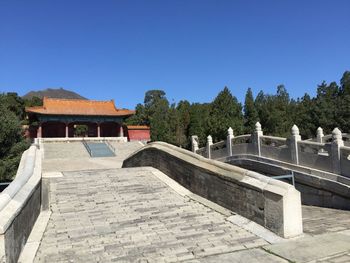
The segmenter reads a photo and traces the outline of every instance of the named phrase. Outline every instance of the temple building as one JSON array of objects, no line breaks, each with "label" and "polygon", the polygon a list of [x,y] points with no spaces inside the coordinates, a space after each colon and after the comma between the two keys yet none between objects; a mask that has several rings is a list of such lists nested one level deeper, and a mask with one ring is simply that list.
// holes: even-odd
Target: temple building
[{"label": "temple building", "polygon": [[[124,137],[125,132],[127,135],[127,126],[123,126],[124,120],[135,113],[133,110],[121,109],[116,108],[113,100],[107,101],[82,100],[70,99],[57,99],[44,97],[43,102],[43,106],[31,107],[25,108],[31,125],[30,130],[31,137],[43,138],[54,137],[74,137],[78,136],[76,130],[82,127],[84,132],[83,136],[92,137]],[[148,130],[148,138],[149,136],[149,128]]]}]

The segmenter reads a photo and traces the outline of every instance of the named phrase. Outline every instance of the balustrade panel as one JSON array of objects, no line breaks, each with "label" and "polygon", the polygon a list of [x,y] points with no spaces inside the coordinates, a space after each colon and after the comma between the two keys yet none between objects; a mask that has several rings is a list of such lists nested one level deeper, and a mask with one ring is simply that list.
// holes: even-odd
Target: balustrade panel
[{"label": "balustrade panel", "polygon": [[330,148],[330,144],[319,143],[315,142],[307,141],[300,141],[302,142],[298,142],[298,147],[299,163],[300,165],[316,169],[332,172],[332,160],[330,154],[331,150]]},{"label": "balustrade panel", "polygon": [[292,162],[291,153],[290,147],[288,146],[286,138],[270,136],[261,136],[260,142],[261,144],[261,156],[269,158],[274,159],[285,162]]},{"label": "balustrade panel", "polygon": [[343,176],[350,177],[350,147],[341,147],[340,152],[341,171],[341,173]]},{"label": "balustrade panel", "polygon": [[211,159],[216,159],[226,157],[227,155],[226,141],[222,141],[211,145]]}]

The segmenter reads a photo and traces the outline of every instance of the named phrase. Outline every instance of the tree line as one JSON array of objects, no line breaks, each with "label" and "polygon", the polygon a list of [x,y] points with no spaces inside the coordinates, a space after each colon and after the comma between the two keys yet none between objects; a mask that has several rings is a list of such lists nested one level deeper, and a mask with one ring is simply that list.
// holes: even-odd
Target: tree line
[{"label": "tree line", "polygon": [[254,97],[252,89],[248,87],[244,103],[240,103],[226,86],[211,103],[191,103],[186,100],[170,104],[163,90],[150,90],[145,93],[144,103],[136,105],[136,114],[127,120],[127,124],[140,125],[149,125],[151,130],[151,141],[164,141],[185,148],[190,148],[190,135],[198,135],[201,146],[206,143],[206,137],[210,134],[215,142],[226,138],[228,127],[232,127],[235,135],[252,132],[255,128],[255,123],[259,120],[265,134],[270,135],[288,137],[292,126],[296,124],[299,128],[301,136],[305,139],[315,137],[317,128],[322,126],[325,134],[329,134],[337,126],[344,132],[350,132],[350,71],[345,71],[338,85],[335,81],[330,83],[323,82],[317,86],[316,96],[312,97],[306,92],[302,98],[292,99],[284,85],[278,85],[275,94],[267,94],[261,91]]}]

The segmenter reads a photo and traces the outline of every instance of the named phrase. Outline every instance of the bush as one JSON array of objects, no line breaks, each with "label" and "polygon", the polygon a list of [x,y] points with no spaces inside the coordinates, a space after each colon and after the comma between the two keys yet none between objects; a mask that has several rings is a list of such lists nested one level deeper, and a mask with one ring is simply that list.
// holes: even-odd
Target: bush
[{"label": "bush", "polygon": [[75,136],[79,137],[83,137],[86,136],[86,135],[88,131],[88,126],[86,125],[76,125],[75,128],[74,132]]}]

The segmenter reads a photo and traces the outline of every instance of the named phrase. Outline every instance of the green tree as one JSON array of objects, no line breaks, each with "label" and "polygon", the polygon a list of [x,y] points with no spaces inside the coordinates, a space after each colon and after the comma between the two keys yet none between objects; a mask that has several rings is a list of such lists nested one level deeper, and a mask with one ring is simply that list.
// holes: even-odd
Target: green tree
[{"label": "green tree", "polygon": [[24,103],[26,107],[41,106],[43,105],[43,99],[40,98],[36,96],[31,97],[33,98],[28,99],[24,99]]},{"label": "green tree", "polygon": [[255,125],[258,120],[258,113],[255,107],[253,95],[251,88],[248,88],[245,98],[244,109],[244,121],[245,131],[246,133],[250,133],[255,130]]},{"label": "green tree", "polygon": [[214,141],[219,141],[225,139],[227,135],[227,129],[231,126],[235,134],[241,134],[243,130],[243,123],[242,106],[237,100],[231,93],[226,86],[217,96],[212,103],[210,108],[210,112],[209,116],[208,121],[209,134],[212,136]]},{"label": "green tree", "polygon": [[316,120],[317,126],[323,127],[325,134],[330,133],[334,128],[338,126],[337,120],[339,117],[337,116],[339,111],[338,110],[338,102],[339,88],[336,82],[333,82],[328,85],[324,82],[317,87],[316,105],[315,110],[316,116]]},{"label": "green tree", "polygon": [[18,94],[14,92],[9,92],[11,93],[1,94],[0,99],[0,104],[3,104],[6,108],[12,112],[21,120],[23,120],[25,116],[25,109],[24,102],[22,98],[18,96]]},{"label": "green tree", "polygon": [[135,110],[135,114],[127,119],[125,123],[128,125],[145,125],[149,126],[150,124],[149,116],[148,116],[144,105],[139,103],[139,105],[138,103]]},{"label": "green tree", "polygon": [[340,82],[341,85],[339,90],[339,94],[337,102],[338,110],[337,119],[337,123],[338,125],[343,131],[350,132],[350,71],[346,71],[343,75]]},{"label": "green tree", "polygon": [[276,95],[272,95],[264,94],[261,90],[255,100],[255,105],[257,109],[259,117],[262,127],[266,134],[278,136],[289,136],[292,125],[292,116],[289,94],[283,85],[279,85],[277,88],[277,92]]},{"label": "green tree", "polygon": [[211,108],[209,103],[199,104],[201,103],[195,103],[191,105],[190,110],[190,121],[188,131],[189,136],[196,135],[198,136],[200,145],[202,146],[206,144],[206,138],[208,135],[208,125],[207,125]]},{"label": "green tree", "polygon": [[155,104],[159,101],[162,100],[166,100],[166,96],[165,98],[166,93],[162,90],[150,90],[145,93],[144,104],[146,108],[149,108]]},{"label": "green tree", "polygon": [[[9,109],[7,103],[4,103],[6,100],[6,95],[0,95],[0,100],[2,103],[0,103],[0,181],[8,181],[12,179],[16,173],[19,162],[23,151],[28,148],[28,144],[24,140],[21,133],[21,123],[19,117],[16,115],[17,111],[13,108]],[[12,101],[12,97],[10,95],[10,101]]]},{"label": "green tree", "polygon": [[296,102],[292,104],[293,117],[293,123],[295,123],[298,127],[300,131],[301,136],[305,139],[307,138],[311,138],[315,137],[317,128],[318,128],[317,123],[317,117],[315,111],[316,107],[315,104],[315,100],[310,97],[306,92],[305,94],[302,98],[297,100]]},{"label": "green tree", "polygon": [[177,106],[176,108],[177,118],[177,122],[175,135],[176,139],[176,145],[177,145],[184,148],[188,148],[190,147],[189,142],[190,144],[189,137],[189,132],[190,118],[191,120],[190,114],[190,110],[191,106],[189,102],[185,100],[186,101],[180,101]]},{"label": "green tree", "polygon": [[169,118],[169,103],[167,99],[166,98],[162,98],[162,99],[155,100],[153,104],[149,106],[149,117],[150,121],[151,139],[153,141],[160,141],[169,142],[171,137],[170,131]]},{"label": "green tree", "polygon": [[161,90],[150,90],[146,92],[144,102],[144,106],[145,124],[149,123],[151,132],[151,141],[161,141],[170,142],[171,138],[171,133],[169,121],[169,103],[165,96],[165,92]]}]

